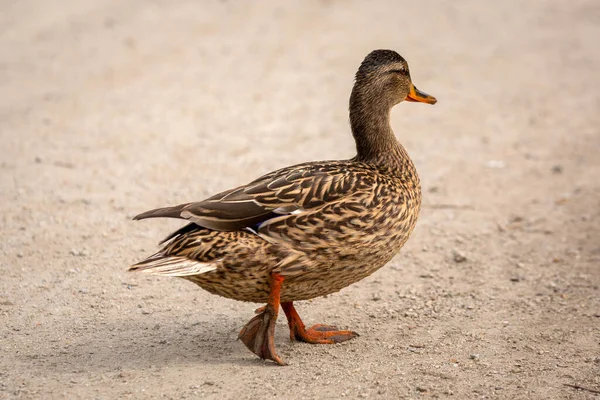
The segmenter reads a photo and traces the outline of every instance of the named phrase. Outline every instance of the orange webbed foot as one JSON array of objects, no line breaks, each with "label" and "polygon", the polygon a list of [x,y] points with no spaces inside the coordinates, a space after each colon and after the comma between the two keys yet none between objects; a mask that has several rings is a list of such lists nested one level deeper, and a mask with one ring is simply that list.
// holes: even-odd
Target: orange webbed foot
[{"label": "orange webbed foot", "polygon": [[347,330],[340,330],[336,327],[321,324],[317,324],[307,329],[300,329],[296,326],[294,330],[294,336],[296,340],[314,344],[331,344],[340,343],[354,338],[359,336],[359,334],[355,332]]},{"label": "orange webbed foot", "polygon": [[242,329],[238,337],[247,347],[250,350],[262,359],[268,359],[273,361],[280,365],[287,365],[276,353],[274,343],[274,334],[277,317],[277,311],[273,312],[272,307],[267,306],[263,311],[251,319]]},{"label": "orange webbed foot", "polygon": [[272,274],[270,282],[270,289],[269,298],[266,306],[260,308],[255,311],[257,315],[250,320],[241,330],[238,337],[247,347],[251,351],[261,358],[271,360],[280,365],[287,365],[277,354],[275,350],[274,339],[274,335],[280,302],[279,298],[282,283],[284,278],[277,274]]},{"label": "orange webbed foot", "polygon": [[287,317],[290,330],[290,339],[313,344],[331,344],[340,343],[357,337],[359,334],[355,332],[347,330],[340,330],[336,327],[327,325],[319,324],[314,325],[307,329],[305,327],[301,319],[295,309],[292,302],[281,304]]}]

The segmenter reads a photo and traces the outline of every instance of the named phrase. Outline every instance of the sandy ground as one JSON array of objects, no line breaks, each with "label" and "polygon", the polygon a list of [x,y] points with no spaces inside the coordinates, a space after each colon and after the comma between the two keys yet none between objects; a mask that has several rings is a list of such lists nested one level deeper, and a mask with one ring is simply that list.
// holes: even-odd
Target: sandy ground
[{"label": "sandy ground", "polygon": [[[383,2],[281,2],[55,1],[2,1],[0,17],[0,216],[0,398],[236,398],[422,398],[595,399],[600,388],[600,93],[599,72],[600,5],[594,0]],[[408,58],[417,87],[438,97],[438,105],[402,104],[393,112],[393,127],[419,168],[424,188],[424,206],[416,231],[399,256],[373,276],[335,295],[298,304],[306,323],[328,323],[360,331],[360,338],[334,347],[289,342],[284,318],[278,322],[277,347],[290,366],[282,368],[256,358],[235,338],[257,305],[218,298],[183,280],[128,274],[125,267],[154,251],[158,240],[181,224],[175,220],[130,221],[131,216],[150,208],[200,199],[276,168],[302,161],[351,157],[354,151],[345,111],[354,73],[363,57],[374,48],[393,48]]]}]

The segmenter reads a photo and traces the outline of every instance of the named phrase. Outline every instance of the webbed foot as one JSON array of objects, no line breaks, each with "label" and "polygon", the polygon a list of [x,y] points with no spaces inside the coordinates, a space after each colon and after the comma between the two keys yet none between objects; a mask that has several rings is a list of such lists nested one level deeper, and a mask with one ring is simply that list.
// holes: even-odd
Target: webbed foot
[{"label": "webbed foot", "polygon": [[336,327],[327,325],[319,324],[314,325],[307,329],[301,319],[294,307],[292,302],[287,303],[282,303],[282,307],[287,317],[290,330],[290,339],[315,344],[331,344],[343,342],[359,336],[359,334],[355,332],[347,330],[340,330]]}]

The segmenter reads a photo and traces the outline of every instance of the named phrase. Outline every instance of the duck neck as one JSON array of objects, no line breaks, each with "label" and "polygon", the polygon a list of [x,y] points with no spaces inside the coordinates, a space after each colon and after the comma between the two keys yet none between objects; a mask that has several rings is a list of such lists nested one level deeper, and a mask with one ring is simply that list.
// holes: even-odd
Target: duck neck
[{"label": "duck neck", "polygon": [[404,149],[397,140],[391,127],[390,120],[391,106],[374,96],[368,96],[355,86],[351,95],[349,108],[351,128],[356,144],[357,152],[356,160],[386,167],[398,168],[404,159],[410,160]]}]

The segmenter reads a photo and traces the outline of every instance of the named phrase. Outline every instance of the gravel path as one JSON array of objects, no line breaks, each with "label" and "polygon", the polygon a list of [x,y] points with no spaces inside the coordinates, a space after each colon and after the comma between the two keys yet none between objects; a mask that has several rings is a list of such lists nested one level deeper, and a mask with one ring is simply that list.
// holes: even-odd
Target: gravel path
[{"label": "gravel path", "polygon": [[[397,398],[594,399],[600,390],[600,80],[600,4],[590,0],[415,2],[304,1],[298,2],[55,0],[51,1],[4,1],[0,15],[0,216],[0,399],[230,398],[234,399]],[[327,323],[361,332],[358,339],[331,347],[289,342],[283,317],[276,333],[278,350],[291,366],[279,367],[258,360],[235,337],[258,305],[217,298],[184,281],[126,273],[126,267],[154,251],[158,240],[181,224],[176,220],[130,221],[131,216],[150,208],[200,199],[274,169],[302,161],[351,157],[354,149],[347,122],[347,103],[354,72],[365,55],[375,48],[394,48],[409,60],[415,85],[438,98],[438,105],[402,104],[393,111],[394,130],[415,161],[423,182],[424,207],[415,233],[398,257],[371,277],[332,296],[298,304],[306,323]]]}]

